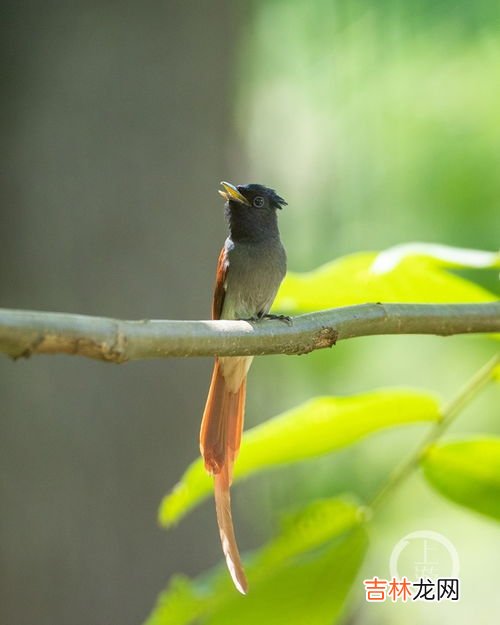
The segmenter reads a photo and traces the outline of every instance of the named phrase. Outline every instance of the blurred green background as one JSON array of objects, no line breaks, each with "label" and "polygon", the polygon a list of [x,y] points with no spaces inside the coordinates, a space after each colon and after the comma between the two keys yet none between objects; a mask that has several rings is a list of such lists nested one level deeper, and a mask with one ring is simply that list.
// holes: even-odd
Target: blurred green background
[{"label": "blurred green background", "polygon": [[[0,306],[136,318],[207,318],[217,254],[225,235],[222,207],[216,192],[219,180],[263,183],[276,188],[290,203],[279,217],[291,269],[303,272],[343,254],[418,240],[497,250],[500,230],[500,115],[500,6],[494,1],[307,1],[98,3],[80,0],[64,6],[56,2],[3,3],[2,41]],[[211,368],[209,359],[180,359],[115,367],[63,357],[0,362],[0,622],[21,624],[140,623],[172,573],[196,575],[221,560],[212,501],[190,514],[178,527],[166,533],[155,525],[158,502],[198,452],[197,435]],[[247,423],[249,427],[318,394],[345,395],[393,385],[416,386],[450,398],[495,349],[487,338],[379,337],[353,340],[303,358],[270,356],[256,360],[249,381]],[[493,523],[442,501],[415,475],[383,510],[373,526],[372,547],[360,577],[387,576],[390,550],[407,532],[424,529],[442,532],[459,551],[464,592],[459,604],[370,605],[364,602],[362,582],[356,583],[346,616],[350,623],[491,623],[500,617],[499,597],[495,589],[500,537]],[[273,534],[282,513],[316,497],[351,492],[368,499],[425,432],[422,425],[387,431],[332,456],[257,476],[233,489],[234,514],[242,550],[256,548]],[[498,389],[489,388],[465,411],[451,431],[500,433]],[[496,272],[468,272],[469,276],[498,292]]]}]

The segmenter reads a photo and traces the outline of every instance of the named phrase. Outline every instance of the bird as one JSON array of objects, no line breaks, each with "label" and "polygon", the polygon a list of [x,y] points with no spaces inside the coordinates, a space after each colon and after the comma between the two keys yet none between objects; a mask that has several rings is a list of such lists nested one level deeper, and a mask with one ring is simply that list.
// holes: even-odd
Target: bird
[{"label": "bird", "polygon": [[[279,287],[286,273],[287,259],[278,228],[277,211],[288,203],[272,189],[255,183],[236,186],[223,180],[219,192],[225,201],[225,213],[229,232],[218,259],[212,306],[212,319],[223,319],[256,321],[267,318],[276,318],[290,322],[288,317],[269,313]],[[214,478],[214,491],[216,514],[223,551],[228,569],[235,586],[243,594],[247,593],[248,585],[235,537],[231,511],[230,490],[234,463],[239,451],[244,420],[247,375],[252,362],[253,356],[216,357],[200,430],[200,449],[205,468]]]}]

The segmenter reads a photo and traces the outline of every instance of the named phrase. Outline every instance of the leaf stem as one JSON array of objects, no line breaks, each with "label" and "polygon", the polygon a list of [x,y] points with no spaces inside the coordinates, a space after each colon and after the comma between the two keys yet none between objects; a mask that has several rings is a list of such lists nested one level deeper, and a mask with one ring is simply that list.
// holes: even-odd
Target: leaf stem
[{"label": "leaf stem", "polygon": [[414,453],[396,469],[389,479],[376,494],[369,507],[372,513],[379,509],[381,505],[409,476],[418,465],[431,445],[441,437],[468,403],[473,400],[492,379],[494,370],[500,361],[500,354],[495,354],[486,364],[474,374],[454,398],[453,398],[443,407],[441,419],[429,430]]}]

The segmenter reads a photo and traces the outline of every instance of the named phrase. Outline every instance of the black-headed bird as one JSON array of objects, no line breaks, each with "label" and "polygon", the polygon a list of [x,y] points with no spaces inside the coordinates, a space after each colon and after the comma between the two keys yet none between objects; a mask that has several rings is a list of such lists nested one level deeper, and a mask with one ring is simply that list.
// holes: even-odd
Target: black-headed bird
[{"label": "black-headed bird", "polygon": [[[223,191],[219,191],[225,201],[225,210],[229,228],[229,233],[218,259],[212,309],[212,319],[235,319],[256,320],[272,316],[269,312],[279,287],[286,273],[286,254],[280,239],[276,211],[287,203],[274,190],[259,184],[235,185],[222,181]],[[238,590],[245,594],[248,586],[235,537],[230,504],[230,489],[233,466],[239,450],[244,419],[246,379],[253,357],[216,357],[213,373],[202,421],[200,435],[200,448],[207,471],[214,476],[214,487],[217,518],[223,550],[231,576]]]}]

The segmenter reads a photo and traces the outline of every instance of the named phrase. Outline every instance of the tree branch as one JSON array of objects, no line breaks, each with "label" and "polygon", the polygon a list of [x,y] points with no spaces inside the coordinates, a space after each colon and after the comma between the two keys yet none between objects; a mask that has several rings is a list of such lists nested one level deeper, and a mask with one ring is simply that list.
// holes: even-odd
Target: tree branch
[{"label": "tree branch", "polygon": [[116,363],[134,360],[180,356],[222,356],[280,354],[301,354],[334,345],[336,341],[363,336],[386,334],[431,334],[444,336],[456,334],[500,332],[500,301],[482,304],[367,304],[321,311],[295,317],[290,325],[276,319],[256,322],[238,321],[182,321],[160,320],[124,321],[115,319],[71,314],[0,309],[0,351],[14,358],[25,357],[35,354],[73,354]]}]

